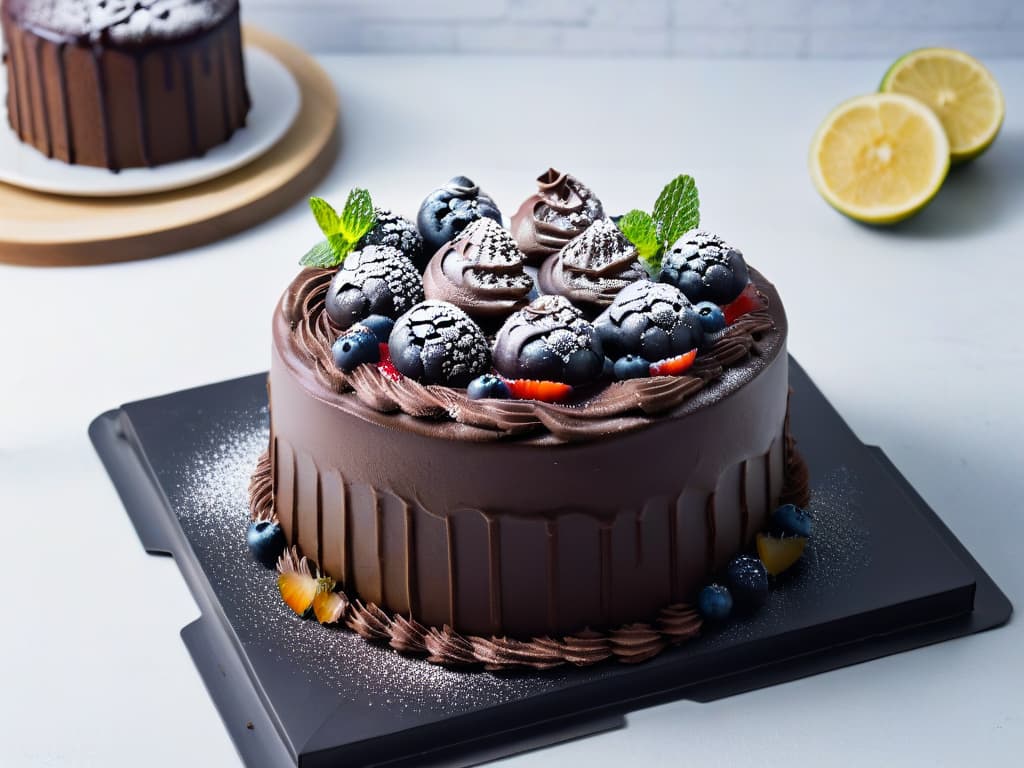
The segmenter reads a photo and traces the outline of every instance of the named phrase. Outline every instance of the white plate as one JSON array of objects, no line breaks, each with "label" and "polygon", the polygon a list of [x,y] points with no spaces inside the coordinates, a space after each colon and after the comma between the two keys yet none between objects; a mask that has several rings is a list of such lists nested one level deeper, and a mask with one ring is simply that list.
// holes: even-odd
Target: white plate
[{"label": "white plate", "polygon": [[[244,52],[245,67],[252,104],[245,126],[237,131],[227,142],[207,151],[204,156],[149,168],[130,168],[114,173],[106,169],[70,164],[47,157],[34,148],[21,142],[10,126],[0,105],[0,181],[37,191],[75,196],[100,197],[150,194],[194,185],[228,173],[252,161],[269,150],[287,133],[301,107],[300,89],[290,71],[268,52],[255,47],[247,47]],[[6,77],[0,77],[0,103],[6,102]]]}]

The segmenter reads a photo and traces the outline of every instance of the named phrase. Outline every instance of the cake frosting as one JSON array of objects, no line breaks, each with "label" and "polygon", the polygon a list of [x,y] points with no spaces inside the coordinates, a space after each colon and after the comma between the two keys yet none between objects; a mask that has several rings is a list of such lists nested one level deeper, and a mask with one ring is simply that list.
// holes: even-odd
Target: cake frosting
[{"label": "cake frosting", "polygon": [[[480,216],[456,227],[425,267],[422,301],[402,310],[336,322],[327,308],[332,284],[358,252],[340,268],[305,268],[288,287],[273,315],[270,378],[271,440],[251,486],[252,519],[274,521],[290,548],[279,560],[282,577],[325,581],[331,602],[317,617],[435,663],[489,669],[642,661],[700,632],[697,592],[768,528],[778,504],[807,504],[808,476],[789,429],[785,314],[777,291],[762,274],[743,265],[747,283],[729,305],[694,304],[674,282],[648,272],[631,244],[609,219],[596,218],[547,259],[564,261],[565,285],[540,278],[541,296],[531,294],[521,241],[514,242],[492,217]],[[456,199],[442,187],[423,204],[434,212]],[[568,283],[581,274],[592,281],[585,301]]]},{"label": "cake frosting", "polygon": [[5,0],[0,11],[4,35],[8,88],[7,109],[9,122],[20,139],[46,155],[65,162],[116,169],[158,165],[200,155],[229,139],[244,124],[250,105],[245,79],[237,0],[142,0],[132,3],[109,0]]},{"label": "cake frosting", "polygon": [[573,176],[551,168],[537,178],[538,191],[524,202],[512,217],[511,230],[520,248],[532,263],[539,263],[547,256],[558,251],[596,221],[605,218],[602,203],[589,189]]}]

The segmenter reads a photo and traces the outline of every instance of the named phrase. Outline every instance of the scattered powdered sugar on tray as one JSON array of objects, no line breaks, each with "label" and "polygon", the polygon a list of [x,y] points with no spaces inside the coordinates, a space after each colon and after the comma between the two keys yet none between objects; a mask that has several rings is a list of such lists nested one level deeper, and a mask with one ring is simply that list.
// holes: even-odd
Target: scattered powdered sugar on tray
[{"label": "scattered powdered sugar on tray", "polygon": [[[183,529],[243,646],[256,647],[306,676],[310,684],[331,687],[340,695],[369,699],[368,705],[387,709],[455,713],[542,692],[554,686],[565,672],[557,671],[543,675],[507,673],[497,674],[453,670],[400,654],[386,646],[371,644],[347,629],[321,626],[314,620],[297,617],[280,599],[275,572],[251,560],[245,540],[248,523],[248,482],[259,455],[267,448],[269,436],[263,407],[259,426],[243,432],[221,433],[223,439],[215,445],[198,446],[170,499]],[[248,414],[233,421],[234,429],[252,418]]]}]

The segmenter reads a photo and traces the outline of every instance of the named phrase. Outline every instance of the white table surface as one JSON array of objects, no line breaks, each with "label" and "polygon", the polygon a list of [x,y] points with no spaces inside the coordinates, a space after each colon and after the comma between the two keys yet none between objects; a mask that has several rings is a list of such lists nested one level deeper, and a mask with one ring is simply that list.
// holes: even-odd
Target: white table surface
[{"label": "white table surface", "polygon": [[[954,171],[933,205],[910,223],[888,230],[865,229],[834,213],[814,192],[805,167],[810,136],[833,104],[876,85],[887,62],[473,59],[334,56],[322,60],[337,81],[343,108],[343,153],[317,192],[340,202],[351,185],[367,186],[378,201],[411,216],[428,190],[460,172],[475,178],[510,215],[548,163],[574,172],[595,189],[612,212],[651,205],[663,182],[685,170],[698,179],[704,224],[733,240],[782,291],[790,319],[790,349],[863,440],[880,446],[1012,599],[1024,601],[1024,453],[1022,305],[1024,270],[1024,61],[991,61],[1010,107],[1003,133],[989,153],[970,167]],[[268,365],[270,313],[305,248],[319,237],[311,216],[299,205],[243,235],[153,261],[80,269],[0,268],[0,513],[3,523],[4,604],[0,626],[0,765],[166,766],[238,764],[238,758],[177,633],[199,613],[172,560],[146,556],[85,434],[90,418],[120,403],[262,370]],[[1024,752],[1024,623],[709,704],[673,703],[630,714],[628,728],[506,760],[509,766],[636,765],[1009,765]]]}]

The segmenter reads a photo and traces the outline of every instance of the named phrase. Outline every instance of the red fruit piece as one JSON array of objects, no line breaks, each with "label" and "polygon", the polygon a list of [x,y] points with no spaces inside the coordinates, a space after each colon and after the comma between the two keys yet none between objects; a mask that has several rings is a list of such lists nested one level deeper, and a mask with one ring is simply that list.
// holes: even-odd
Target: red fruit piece
[{"label": "red fruit piece", "polygon": [[749,282],[739,296],[728,304],[721,307],[727,324],[731,324],[740,317],[751,312],[764,309],[766,304],[753,283]]},{"label": "red fruit piece", "polygon": [[384,343],[379,343],[380,359],[377,365],[379,371],[386,377],[397,383],[401,381],[403,376],[393,365],[391,358],[388,344]]},{"label": "red fruit piece", "polygon": [[519,380],[505,380],[513,397],[522,400],[529,399],[552,403],[563,402],[572,392],[572,386],[564,383],[542,380],[517,379]]},{"label": "red fruit piece", "polygon": [[670,375],[676,376],[680,375],[690,368],[693,364],[697,354],[697,350],[693,349],[688,352],[681,355],[666,359],[650,364],[649,368],[651,376]]}]

